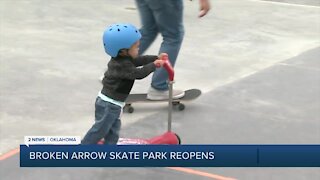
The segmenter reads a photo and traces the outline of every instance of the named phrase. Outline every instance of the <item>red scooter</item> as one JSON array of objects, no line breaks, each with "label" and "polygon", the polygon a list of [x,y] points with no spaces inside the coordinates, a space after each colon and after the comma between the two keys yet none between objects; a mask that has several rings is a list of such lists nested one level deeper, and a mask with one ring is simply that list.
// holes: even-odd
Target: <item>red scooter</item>
[{"label": "red scooter", "polygon": [[[168,127],[167,132],[161,135],[153,137],[149,139],[137,138],[120,138],[117,144],[120,145],[125,145],[142,144],[140,145],[147,144],[169,144],[173,145],[177,144],[181,144],[181,140],[179,136],[175,133],[171,131],[172,115],[173,95],[172,95],[174,79],[174,70],[168,58],[168,56],[163,56],[163,60],[165,60],[165,62],[163,66],[167,71],[169,76],[169,83],[168,81],[169,89],[169,99],[168,104],[169,102],[168,111]],[[104,144],[104,140],[102,140],[97,143],[99,144]]]}]

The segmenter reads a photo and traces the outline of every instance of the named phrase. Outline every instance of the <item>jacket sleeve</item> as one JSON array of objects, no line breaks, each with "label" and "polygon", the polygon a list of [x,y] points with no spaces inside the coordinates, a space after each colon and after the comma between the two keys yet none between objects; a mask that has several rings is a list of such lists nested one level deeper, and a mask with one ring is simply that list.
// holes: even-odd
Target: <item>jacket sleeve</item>
[{"label": "jacket sleeve", "polygon": [[146,65],[139,67],[135,67],[134,64],[130,63],[126,63],[121,65],[117,64],[110,66],[105,74],[105,76],[110,77],[108,78],[125,79],[133,80],[138,79],[142,79],[146,77],[156,69],[156,67],[154,63],[150,63]]},{"label": "jacket sleeve", "polygon": [[132,60],[134,61],[132,61],[136,67],[145,65],[153,62],[157,59],[158,59],[158,56],[155,56],[148,55],[144,56],[140,56]]},{"label": "jacket sleeve", "polygon": [[156,67],[154,63],[150,63],[146,65],[141,67],[135,67],[131,68],[127,71],[123,73],[123,77],[121,78],[128,79],[132,79],[130,80],[138,79],[142,79],[146,77],[151,73],[154,71],[155,71]]}]

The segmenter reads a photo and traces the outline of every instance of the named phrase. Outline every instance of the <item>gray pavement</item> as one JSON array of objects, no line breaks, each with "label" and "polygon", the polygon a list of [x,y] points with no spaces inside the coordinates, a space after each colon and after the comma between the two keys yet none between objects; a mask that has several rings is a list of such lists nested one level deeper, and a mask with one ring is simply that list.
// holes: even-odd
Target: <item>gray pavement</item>
[{"label": "gray pavement", "polygon": [[278,2],[290,4],[296,4],[306,6],[320,6],[320,1],[316,0],[263,0],[265,1],[274,2]]},{"label": "gray pavement", "polygon": [[[292,4],[251,0],[227,1],[212,1],[213,7],[212,12],[202,20],[197,18],[198,2],[185,1],[185,21],[186,35],[176,69],[176,86],[183,89],[199,87],[204,93],[198,100],[188,104],[186,111],[174,113],[173,129],[182,137],[183,144],[248,144],[252,143],[265,144],[292,143],[297,144],[320,143],[320,36],[320,7],[310,5],[310,1],[298,1],[306,6]],[[100,0],[84,1],[67,0],[62,2],[33,0],[20,1],[0,1],[0,64],[0,154],[4,154],[22,143],[24,135],[78,135],[83,136],[92,123],[94,99],[101,86],[97,80],[103,71],[107,61],[101,45],[101,33],[106,25],[119,21],[127,21],[139,25],[139,18],[132,1],[104,1]],[[16,155],[0,162],[0,179],[164,179],[207,179],[209,178],[178,172],[163,168],[19,168],[19,159]],[[138,104],[134,114],[124,114],[122,118],[123,126],[122,135],[126,137],[149,137],[163,132],[166,127],[166,104],[148,105]],[[320,179],[320,173],[318,168],[199,168],[199,170],[228,177],[241,179]],[[150,78],[136,83],[133,92],[146,92]],[[156,54],[161,39],[159,37],[155,44],[147,51],[151,54]]]}]

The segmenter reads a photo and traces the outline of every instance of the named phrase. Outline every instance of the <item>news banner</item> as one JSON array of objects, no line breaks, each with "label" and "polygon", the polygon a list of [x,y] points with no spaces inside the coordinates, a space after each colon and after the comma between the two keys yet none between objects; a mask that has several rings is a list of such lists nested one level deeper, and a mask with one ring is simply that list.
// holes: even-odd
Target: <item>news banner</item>
[{"label": "news banner", "polygon": [[320,167],[320,145],[262,145],[80,145],[81,140],[79,136],[25,136],[25,144],[20,145],[20,167]]}]

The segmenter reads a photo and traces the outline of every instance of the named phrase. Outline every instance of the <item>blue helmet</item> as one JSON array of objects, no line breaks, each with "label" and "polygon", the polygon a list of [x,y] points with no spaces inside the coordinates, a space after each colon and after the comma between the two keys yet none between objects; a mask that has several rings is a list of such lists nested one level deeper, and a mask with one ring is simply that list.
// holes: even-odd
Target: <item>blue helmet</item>
[{"label": "blue helmet", "polygon": [[105,29],[103,36],[103,42],[105,50],[105,52],[111,56],[111,57],[115,57],[117,56],[120,49],[128,49],[136,42],[141,38],[141,35],[138,29],[134,26],[130,24],[124,23],[118,23],[112,25]]}]

